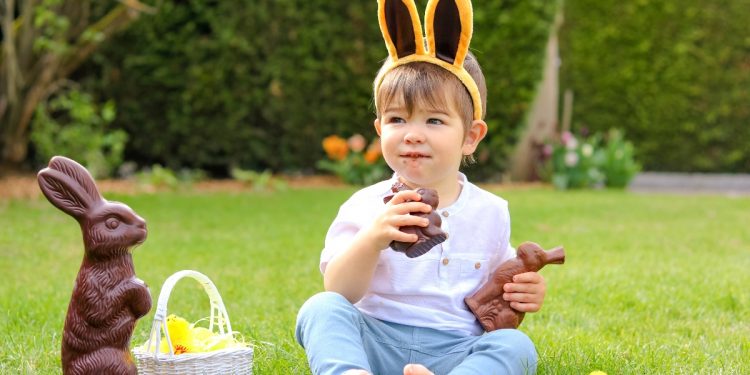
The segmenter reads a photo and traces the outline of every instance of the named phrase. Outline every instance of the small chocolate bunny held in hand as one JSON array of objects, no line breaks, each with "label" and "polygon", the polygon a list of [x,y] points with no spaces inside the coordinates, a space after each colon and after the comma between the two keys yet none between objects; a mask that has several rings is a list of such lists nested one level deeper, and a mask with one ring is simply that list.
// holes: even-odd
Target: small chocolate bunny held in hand
[{"label": "small chocolate bunny held in hand", "polygon": [[144,282],[136,278],[130,248],[145,241],[147,235],[146,222],[125,204],[105,200],[100,194],[93,179],[86,169],[74,161],[60,156],[52,157],[48,167],[38,172],[38,182],[43,193],[52,204],[78,221],[82,230],[85,252],[75,283],[64,326],[61,351],[63,374],[136,374],[137,370],[129,350],[130,339],[137,319],[147,314],[151,307],[151,296]]},{"label": "small chocolate bunny held in hand", "polygon": [[564,250],[561,246],[546,252],[539,244],[531,242],[524,242],[517,248],[517,256],[503,263],[493,272],[488,281],[481,286],[475,293],[464,300],[466,304],[486,331],[490,332],[497,329],[510,328],[518,328],[526,314],[510,307],[510,303],[502,298],[504,284],[512,282],[513,276],[521,273],[538,271],[547,264],[564,264],[565,256]]},{"label": "small chocolate bunny held in hand", "polygon": [[[436,210],[440,201],[436,190],[427,188],[420,188],[415,191],[420,194],[422,202],[432,206],[432,210],[428,213],[416,212],[411,214],[416,216],[425,217],[430,221],[428,227],[412,226],[405,226],[398,228],[403,232],[411,234],[416,234],[418,238],[417,242],[409,242],[391,241],[390,246],[393,250],[405,253],[407,257],[412,258],[420,256],[428,252],[435,246],[443,242],[447,239],[447,234],[441,228],[442,221]],[[391,188],[393,193],[410,189],[407,185],[397,182]],[[384,198],[385,204],[392,199],[393,194]]]}]

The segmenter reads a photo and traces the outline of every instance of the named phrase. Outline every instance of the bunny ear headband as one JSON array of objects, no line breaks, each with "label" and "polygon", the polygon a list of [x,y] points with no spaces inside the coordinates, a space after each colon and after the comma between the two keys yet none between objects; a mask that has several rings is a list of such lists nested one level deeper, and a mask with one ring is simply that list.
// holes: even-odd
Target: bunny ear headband
[{"label": "bunny ear headband", "polygon": [[426,51],[423,41],[422,29],[414,0],[378,0],[378,13],[379,23],[389,54],[387,65],[380,72],[375,82],[375,93],[376,97],[384,76],[395,67],[417,61],[435,64],[454,74],[468,90],[473,102],[474,120],[482,120],[482,107],[480,94],[476,83],[469,73],[464,69],[463,64],[468,52],[473,29],[473,14],[470,0],[429,0],[425,14],[425,27],[427,46]]}]

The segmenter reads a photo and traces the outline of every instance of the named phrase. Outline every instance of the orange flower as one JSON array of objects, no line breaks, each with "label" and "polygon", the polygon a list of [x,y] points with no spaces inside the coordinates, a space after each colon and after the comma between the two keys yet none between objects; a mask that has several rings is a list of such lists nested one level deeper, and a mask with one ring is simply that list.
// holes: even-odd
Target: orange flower
[{"label": "orange flower", "polygon": [[380,139],[375,139],[370,145],[364,155],[364,159],[367,164],[373,164],[378,161],[382,153],[380,145]]},{"label": "orange flower", "polygon": [[325,138],[322,143],[324,149],[328,157],[333,160],[343,160],[347,155],[349,150],[346,140],[336,135],[332,135]]},{"label": "orange flower", "polygon": [[368,149],[366,153],[364,155],[364,159],[367,164],[373,164],[379,160],[380,156],[381,155],[379,150],[372,150]]}]

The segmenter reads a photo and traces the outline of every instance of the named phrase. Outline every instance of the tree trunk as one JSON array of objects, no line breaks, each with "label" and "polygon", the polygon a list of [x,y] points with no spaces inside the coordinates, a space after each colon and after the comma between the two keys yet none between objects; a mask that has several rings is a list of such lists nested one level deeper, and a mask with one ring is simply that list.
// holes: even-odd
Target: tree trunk
[{"label": "tree trunk", "polygon": [[[59,55],[52,51],[34,53],[34,39],[40,34],[33,23],[36,0],[24,0],[19,18],[14,20],[14,0],[6,0],[2,16],[3,48],[0,57],[0,101],[0,164],[6,167],[16,167],[26,160],[28,151],[29,129],[36,108],[40,102],[53,93],[59,81],[69,76],[104,42],[117,32],[125,28],[143,12],[154,12],[155,10],[134,0],[123,0],[108,13],[96,22],[89,24],[81,24],[88,19],[88,2],[77,0],[67,2],[58,9],[60,16],[78,21],[72,28],[74,34],[68,39],[72,41],[63,55]],[[103,35],[103,38],[85,38],[84,35]]]},{"label": "tree trunk", "polygon": [[558,71],[559,59],[557,31],[562,23],[562,17],[560,12],[552,28],[547,45],[543,77],[530,111],[526,121],[526,126],[517,144],[511,159],[510,174],[513,181],[534,181],[540,178],[538,169],[543,146],[546,141],[553,139],[558,125],[558,99],[559,95],[558,80]]}]

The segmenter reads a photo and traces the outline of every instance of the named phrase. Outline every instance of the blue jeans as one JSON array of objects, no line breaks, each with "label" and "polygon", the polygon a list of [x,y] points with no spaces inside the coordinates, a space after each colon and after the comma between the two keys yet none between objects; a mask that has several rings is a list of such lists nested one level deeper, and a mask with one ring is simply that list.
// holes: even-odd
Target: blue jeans
[{"label": "blue jeans", "polygon": [[350,369],[363,369],[375,374],[402,374],[404,365],[411,363],[422,364],[436,374],[532,374],[536,372],[537,356],[533,343],[524,333],[514,329],[498,330],[478,336],[466,336],[450,332],[421,327],[414,327],[379,320],[363,314],[342,296],[332,292],[323,292],[313,296],[302,306],[297,317],[296,338],[305,350],[313,374],[339,374]]}]

